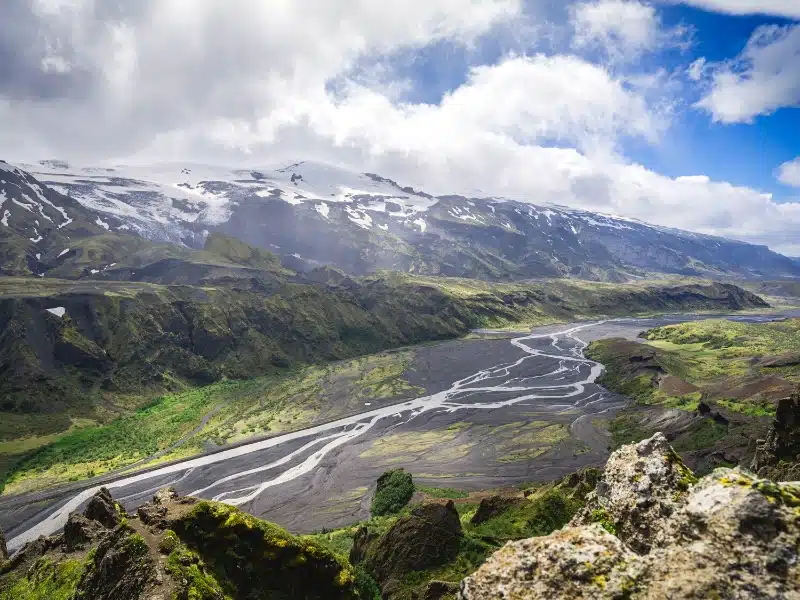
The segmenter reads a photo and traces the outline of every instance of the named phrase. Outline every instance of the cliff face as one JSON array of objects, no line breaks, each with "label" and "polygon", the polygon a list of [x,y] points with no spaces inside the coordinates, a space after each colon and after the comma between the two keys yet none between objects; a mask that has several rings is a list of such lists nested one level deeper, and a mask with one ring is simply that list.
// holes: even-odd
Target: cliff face
[{"label": "cliff face", "polygon": [[584,510],[565,528],[550,535],[507,544],[461,584],[461,600],[483,600],[506,597],[522,600],[557,599],[757,598],[762,599],[800,598],[800,573],[797,560],[800,543],[800,487],[763,480],[740,470],[718,469],[698,482],[659,433],[652,438],[620,449],[610,457],[604,475]]}]

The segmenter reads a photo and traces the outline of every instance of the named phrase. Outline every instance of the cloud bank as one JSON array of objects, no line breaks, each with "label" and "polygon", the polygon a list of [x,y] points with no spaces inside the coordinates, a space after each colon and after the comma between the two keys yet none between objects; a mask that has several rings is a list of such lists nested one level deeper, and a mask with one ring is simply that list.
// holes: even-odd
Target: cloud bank
[{"label": "cloud bank", "polygon": [[[721,122],[747,121],[797,99],[796,81],[783,62],[792,55],[797,31],[789,26],[756,32],[742,55],[728,64],[697,63],[687,76],[659,67],[644,70],[630,60],[684,47],[690,39],[688,28],[665,28],[654,5],[631,0],[592,0],[554,10],[551,3],[515,0],[411,0],[398,4],[371,1],[279,0],[258,3],[247,0],[123,0],[113,3],[88,0],[6,0],[0,32],[0,153],[9,160],[55,157],[87,161],[192,161],[261,166],[296,159],[319,160],[382,174],[435,193],[471,193],[583,207],[633,217],[659,224],[767,244],[781,251],[800,255],[800,203],[777,203],[770,195],[692,173],[676,178],[655,173],[625,156],[627,142],[657,146],[668,132],[682,103],[682,88],[693,80],[705,90],[698,106]],[[411,101],[408,92],[430,83],[425,72],[414,79],[396,76],[396,57],[435,52],[442,73],[458,68],[452,55],[471,57],[465,72],[452,72],[458,82],[433,101]],[[792,11],[790,3],[775,2],[773,9]],[[485,61],[485,48],[504,48]],[[792,181],[790,167],[780,179]]]}]

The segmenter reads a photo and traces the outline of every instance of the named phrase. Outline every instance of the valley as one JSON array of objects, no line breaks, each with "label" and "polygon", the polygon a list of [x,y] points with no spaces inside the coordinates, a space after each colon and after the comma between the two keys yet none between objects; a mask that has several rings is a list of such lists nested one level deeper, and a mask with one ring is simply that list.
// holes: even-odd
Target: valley
[{"label": "valley", "polygon": [[[683,315],[650,319],[623,319],[539,328],[529,335],[457,341],[414,349],[401,378],[390,384],[384,405],[366,406],[356,414],[136,473],[114,477],[104,483],[130,510],[164,485],[174,485],[182,493],[225,501],[299,532],[341,526],[366,516],[369,489],[379,473],[391,467],[405,467],[427,486],[477,490],[534,481],[551,481],[583,466],[600,464],[607,457],[612,440],[604,424],[625,407],[627,400],[596,384],[603,367],[582,355],[585,345],[594,340],[637,335],[639,331],[691,318]],[[90,485],[81,491],[75,488],[0,500],[0,514],[12,547],[62,526],[67,516],[94,493],[98,486]],[[766,321],[787,315],[735,317],[739,321]],[[416,395],[416,388],[426,389],[426,395]],[[211,423],[208,433],[220,425]]]}]

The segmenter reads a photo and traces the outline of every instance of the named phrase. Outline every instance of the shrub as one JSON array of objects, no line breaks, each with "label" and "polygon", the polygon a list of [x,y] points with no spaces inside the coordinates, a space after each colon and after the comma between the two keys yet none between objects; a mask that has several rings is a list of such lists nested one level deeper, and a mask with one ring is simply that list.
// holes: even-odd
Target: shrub
[{"label": "shrub", "polygon": [[373,516],[380,516],[397,513],[409,502],[414,493],[414,487],[412,475],[401,469],[384,472],[378,479],[375,495],[372,502],[371,511]]}]

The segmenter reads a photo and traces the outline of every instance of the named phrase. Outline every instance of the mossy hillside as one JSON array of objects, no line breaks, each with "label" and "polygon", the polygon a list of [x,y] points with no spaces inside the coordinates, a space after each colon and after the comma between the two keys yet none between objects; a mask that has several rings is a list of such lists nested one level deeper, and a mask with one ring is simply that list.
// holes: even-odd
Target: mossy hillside
[{"label": "mossy hillside", "polygon": [[[749,462],[753,440],[764,435],[774,415],[777,399],[788,394],[800,380],[800,360],[798,356],[800,320],[794,319],[769,323],[746,323],[717,319],[710,319],[651,329],[643,334],[644,344],[620,340],[601,340],[590,345],[587,354],[607,367],[599,383],[636,400],[635,406],[619,414],[609,425],[615,447],[649,437],[656,429],[673,427],[673,445],[703,474],[714,467]],[[663,384],[669,376],[692,385],[696,392],[680,396],[667,393]],[[682,416],[668,410],[678,410],[686,416]]]},{"label": "mossy hillside", "polygon": [[6,576],[5,581],[0,581],[0,600],[73,600],[76,589],[85,568],[85,561],[75,559],[56,562],[48,558],[41,558],[24,574],[13,574]]},{"label": "mossy hillside", "polygon": [[275,525],[259,520],[229,506],[211,502],[200,502],[185,515],[171,523],[171,527],[186,546],[202,558],[206,566],[229,593],[235,590],[235,598],[264,599],[298,598],[319,599],[357,599],[356,575],[352,567],[343,559],[321,545],[309,539],[295,537]]}]

